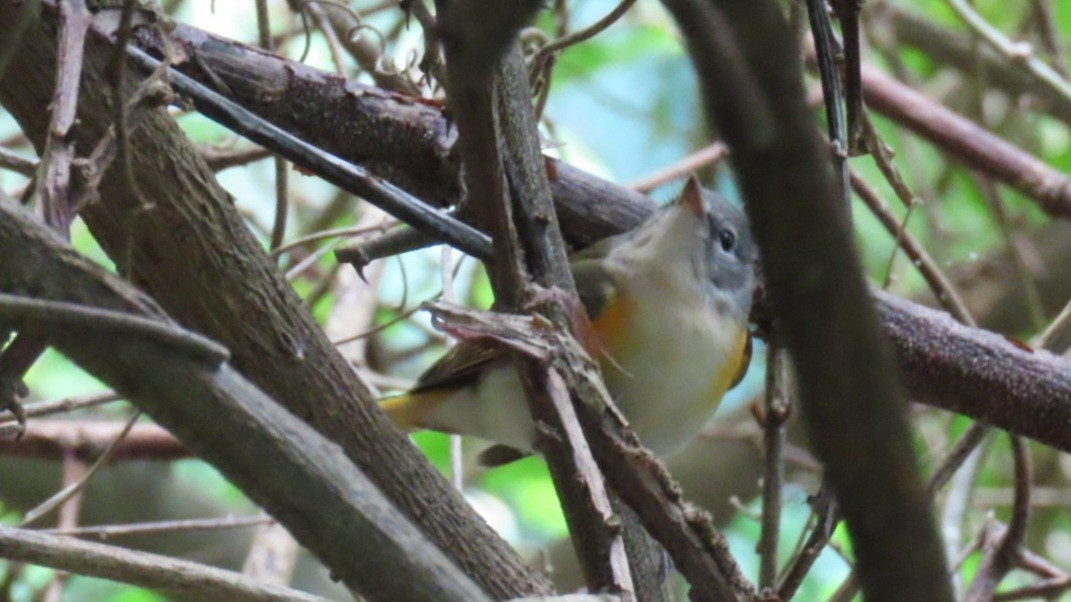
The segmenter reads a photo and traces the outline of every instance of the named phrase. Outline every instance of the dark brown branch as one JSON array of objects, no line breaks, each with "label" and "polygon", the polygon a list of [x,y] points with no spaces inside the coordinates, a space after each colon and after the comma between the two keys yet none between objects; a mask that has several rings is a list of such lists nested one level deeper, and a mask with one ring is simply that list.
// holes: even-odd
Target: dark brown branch
[{"label": "dark brown branch", "polygon": [[1071,451],[1071,369],[1067,361],[1042,350],[1029,350],[999,335],[959,324],[946,314],[914,304],[883,292],[875,291],[886,333],[894,345],[911,398],[920,402],[963,414],[1013,433],[1023,435],[1064,451]]},{"label": "dark brown branch", "polygon": [[756,407],[754,411],[763,430],[763,441],[764,461],[761,524],[762,528],[757,550],[760,557],[759,589],[775,588],[778,568],[778,553],[782,506],[782,489],[784,482],[784,464],[783,449],[785,442],[785,426],[790,410],[786,393],[790,387],[786,382],[786,371],[787,361],[781,348],[768,340],[764,403],[761,410]]},{"label": "dark brown branch", "polygon": [[852,538],[859,576],[868,600],[952,600],[952,592],[929,501],[919,475],[891,350],[883,340],[854,245],[844,205],[840,201],[830,161],[807,109],[794,39],[777,2],[738,2],[698,0],[665,0],[687,42],[701,82],[708,120],[727,141],[759,246],[774,311],[797,370],[801,406],[817,456],[821,459]]},{"label": "dark brown branch", "polygon": [[[458,2],[439,15],[441,26],[439,31],[447,61],[447,90],[452,113],[457,123],[468,197],[464,210],[493,235],[495,259],[487,266],[499,311],[522,312],[532,300],[527,292],[532,281],[546,287],[555,286],[575,297],[575,289],[553,208],[545,171],[539,159],[538,136],[520,51],[512,45],[513,31],[509,32],[510,49],[503,58],[502,51],[477,45],[473,20],[462,17],[475,11],[490,13],[498,3]],[[546,458],[590,591],[614,590],[631,602],[636,595],[621,532],[613,522],[610,502],[602,480],[579,429],[571,429],[562,410],[571,410],[568,391],[560,389],[561,376],[526,358],[518,366],[534,424],[545,426],[545,430],[537,428],[537,446]],[[564,309],[545,303],[542,313],[560,326],[569,324]]]}]

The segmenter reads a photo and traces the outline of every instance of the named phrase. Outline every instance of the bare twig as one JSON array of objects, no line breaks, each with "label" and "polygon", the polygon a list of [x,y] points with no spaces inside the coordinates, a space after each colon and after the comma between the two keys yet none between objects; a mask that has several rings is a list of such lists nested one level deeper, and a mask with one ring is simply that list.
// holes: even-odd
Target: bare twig
[{"label": "bare twig", "polygon": [[[63,460],[66,455],[71,454],[78,459],[87,462],[99,458],[102,451],[115,441],[125,427],[125,423],[113,421],[48,419],[34,421],[28,424],[23,438],[18,441],[0,441],[0,453],[6,456],[31,458],[43,460]],[[112,461],[140,460],[166,461],[191,457],[192,452],[167,431],[158,425],[146,423],[135,424],[116,447],[112,457]],[[0,428],[0,433],[7,435],[8,426]]]},{"label": "bare twig", "polygon": [[964,598],[968,602],[981,602],[991,600],[997,587],[1010,570],[1014,568],[1025,535],[1030,505],[1030,497],[1032,470],[1027,450],[1021,439],[1014,435],[1009,435],[1014,460],[1015,474],[1015,496],[1011,519],[1006,528],[994,525],[987,530],[986,543],[983,548],[983,556],[972,583]]},{"label": "bare twig", "polygon": [[935,297],[958,321],[973,327],[977,325],[951,282],[937,263],[914,237],[901,226],[886,204],[871,186],[869,186],[857,173],[851,172],[851,185],[860,198],[894,238],[910,259],[912,264],[924,278]]},{"label": "bare twig", "polygon": [[706,166],[718,163],[727,155],[728,149],[723,142],[717,141],[702,149],[661,170],[642,179],[628,184],[630,188],[642,193],[646,193],[667,182],[684,177]]},{"label": "bare twig", "polygon": [[[286,232],[289,202],[288,195],[288,163],[282,158],[277,156],[272,160],[275,174],[275,211],[269,246],[273,250],[281,245]],[[261,48],[271,51],[273,46],[271,36],[271,30],[268,6],[267,0],[255,0],[259,44]]]},{"label": "bare twig", "polygon": [[760,572],[758,586],[761,590],[775,587],[778,567],[778,552],[782,505],[782,490],[784,475],[783,447],[785,438],[784,425],[789,415],[790,409],[787,393],[786,372],[787,366],[782,349],[775,344],[767,344],[767,360],[766,389],[760,422],[764,432],[764,459],[762,515],[762,529],[757,549],[760,556]]},{"label": "bare twig", "polygon": [[1020,64],[1036,79],[1064,98],[1071,101],[1071,83],[1035,55],[1029,44],[1015,43],[1006,37],[990,24],[965,0],[947,0],[948,4],[973,31],[987,44],[1010,60]]},{"label": "bare twig", "polygon": [[6,169],[27,177],[32,176],[38,168],[38,162],[33,160],[24,158],[18,155],[6,148],[0,146],[0,168]]},{"label": "bare twig", "polygon": [[269,256],[275,257],[300,246],[335,238],[347,238],[384,230],[394,225],[389,221],[385,221],[379,225],[343,227],[315,232],[302,236],[271,250]]},{"label": "bare twig", "polygon": [[613,10],[590,26],[554,40],[541,47],[531,59],[532,65],[537,67],[543,63],[551,54],[555,54],[571,46],[588,40],[602,32],[619,20],[632,6],[636,0],[621,0]]},{"label": "bare twig", "polygon": [[110,525],[85,526],[72,528],[41,529],[36,532],[47,534],[87,538],[112,539],[116,537],[133,536],[155,533],[190,532],[207,531],[236,528],[242,528],[274,523],[274,519],[266,516],[234,517],[217,518],[171,520],[152,522]]},{"label": "bare twig", "polygon": [[[44,401],[26,405],[24,409],[26,417],[36,417],[88,408],[120,400],[122,396],[112,391],[103,391],[101,392],[49,401]],[[16,417],[9,411],[0,412],[0,424],[16,421]]]},{"label": "bare twig", "polygon": [[323,598],[290,589],[261,584],[236,573],[195,563],[142,552],[137,552],[98,543],[86,542],[72,538],[0,526],[0,557],[47,566],[71,572],[113,580],[158,590],[180,592],[201,600],[245,602],[328,602]]},{"label": "bare twig", "polygon": [[271,156],[271,152],[265,149],[258,147],[250,147],[236,150],[226,151],[211,149],[206,149],[203,153],[203,158],[212,170],[218,172],[226,169],[245,165]]},{"label": "bare twig", "polygon": [[55,331],[67,328],[77,328],[83,331],[98,333],[104,336],[114,335],[139,336],[169,347],[193,359],[217,366],[231,357],[226,348],[211,340],[175,325],[137,315],[71,303],[36,299],[0,292],[0,322],[12,325],[18,325],[20,329],[28,331]]},{"label": "bare twig", "polygon": [[26,512],[19,526],[24,527],[32,524],[81,492],[99,469],[110,461],[119,445],[140,417],[142,413],[138,409],[133,414],[119,434],[83,475],[80,479],[68,485],[47,500],[36,507]]}]

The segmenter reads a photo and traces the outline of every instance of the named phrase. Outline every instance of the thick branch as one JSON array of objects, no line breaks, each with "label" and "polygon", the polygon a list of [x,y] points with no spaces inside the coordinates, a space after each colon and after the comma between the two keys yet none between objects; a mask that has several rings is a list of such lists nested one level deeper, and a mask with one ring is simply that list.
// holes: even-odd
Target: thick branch
[{"label": "thick branch", "polygon": [[1016,434],[1027,436],[1064,451],[1071,451],[1071,365],[1065,360],[1042,350],[1026,349],[999,335],[959,324],[946,314],[925,308],[883,292],[875,291],[887,336],[893,341],[911,397],[917,401],[964,414]]},{"label": "thick branch", "polygon": [[[493,235],[495,258],[488,265],[498,310],[516,312],[525,310],[531,282],[560,287],[569,294],[576,295],[542,166],[531,163],[538,154],[538,134],[531,110],[526,75],[519,49],[513,47],[503,60],[501,49],[489,49],[477,43],[475,21],[465,18],[481,7],[489,13],[499,3],[459,2],[440,14],[440,31],[447,60],[449,102],[458,127],[468,195],[464,211]],[[537,437],[537,444],[547,460],[590,591],[616,590],[627,600],[634,600],[634,586],[620,531],[613,523],[611,506],[602,480],[579,429],[572,431],[580,440],[572,439],[563,409],[569,410],[568,395],[552,377],[556,375],[530,359],[520,357],[519,369],[534,424],[544,424],[551,435]],[[548,304],[543,313],[560,324],[568,324],[560,307]]]}]

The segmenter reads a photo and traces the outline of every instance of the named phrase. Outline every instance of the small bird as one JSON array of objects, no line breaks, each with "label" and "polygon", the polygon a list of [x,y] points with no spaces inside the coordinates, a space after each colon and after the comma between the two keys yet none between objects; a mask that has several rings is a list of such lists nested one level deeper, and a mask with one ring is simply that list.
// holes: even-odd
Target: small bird
[{"label": "small bird", "polygon": [[[718,406],[724,394],[743,378],[750,362],[751,340],[748,325],[757,256],[745,214],[716,193],[704,190],[693,176],[675,201],[658,210],[636,229],[604,240],[571,257],[571,266],[580,299],[588,314],[602,353],[596,353],[609,392],[643,444],[659,457],[668,457],[696,438]],[[469,341],[459,343],[421,376],[412,391],[383,400],[382,406],[397,423],[406,428],[423,428],[478,437],[522,451],[533,450],[534,432],[517,371],[500,350]]]}]

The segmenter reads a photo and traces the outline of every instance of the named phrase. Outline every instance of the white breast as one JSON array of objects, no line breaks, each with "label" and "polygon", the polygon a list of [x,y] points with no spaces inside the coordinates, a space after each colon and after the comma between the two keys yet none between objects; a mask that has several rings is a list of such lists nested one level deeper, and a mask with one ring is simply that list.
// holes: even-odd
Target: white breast
[{"label": "white breast", "polygon": [[666,279],[675,275],[663,272],[649,279],[634,278],[630,295],[636,304],[634,329],[624,347],[633,353],[619,352],[616,362],[602,361],[603,371],[608,387],[643,443],[661,457],[667,457],[692,440],[710,419],[725,391],[724,373],[739,351],[741,326],[717,316],[712,306],[693,290],[666,290],[676,287]]}]

